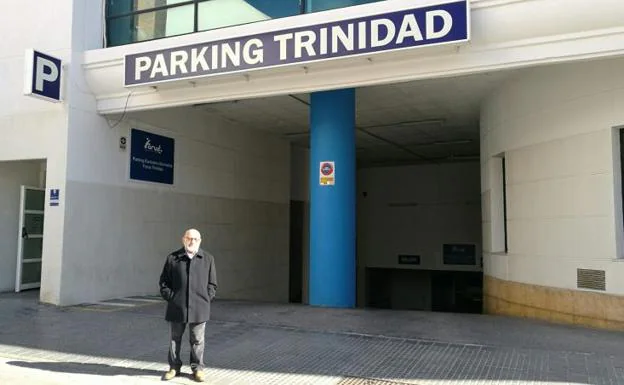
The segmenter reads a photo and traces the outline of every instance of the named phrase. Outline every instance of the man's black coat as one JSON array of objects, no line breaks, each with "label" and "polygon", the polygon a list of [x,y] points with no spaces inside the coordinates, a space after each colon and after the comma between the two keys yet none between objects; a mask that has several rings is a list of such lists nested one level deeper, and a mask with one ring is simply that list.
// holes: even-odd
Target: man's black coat
[{"label": "man's black coat", "polygon": [[216,293],[217,285],[216,269],[213,256],[202,249],[190,260],[185,250],[181,248],[167,256],[159,281],[161,296],[167,301],[166,320],[172,322],[195,323],[205,322],[210,319],[210,304]]}]

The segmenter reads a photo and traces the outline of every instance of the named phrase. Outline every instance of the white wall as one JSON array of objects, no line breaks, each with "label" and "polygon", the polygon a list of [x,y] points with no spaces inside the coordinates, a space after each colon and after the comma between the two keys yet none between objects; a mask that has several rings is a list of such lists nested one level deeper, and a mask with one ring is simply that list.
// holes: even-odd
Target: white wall
[{"label": "white wall", "polygon": [[[479,189],[479,164],[475,162],[428,165],[371,168],[358,170],[358,205],[357,212],[358,234],[358,258],[360,267],[412,268],[436,270],[455,270],[480,271],[481,241]],[[443,265],[442,248],[443,243],[467,243],[476,245],[477,261],[476,266]],[[397,259],[399,254],[421,255],[421,265],[399,265]]]},{"label": "white wall", "polygon": [[[67,61],[70,56],[71,38],[71,13],[72,0],[61,0],[49,3],[32,0],[7,0],[2,2],[2,31],[4,35],[0,57],[0,66],[2,73],[0,80],[0,131],[3,145],[0,151],[0,160],[37,159],[54,157],[57,162],[64,163],[63,153],[66,134],[66,111],[64,105],[45,101],[23,95],[25,49],[34,48]],[[30,27],[25,29],[25,23]]]},{"label": "white wall", "polygon": [[[92,112],[75,112],[70,129],[67,195],[67,207],[62,298],[64,304],[139,294],[157,293],[157,282],[166,254],[180,246],[181,235],[186,228],[197,227],[203,235],[203,246],[215,255],[219,284],[218,297],[225,298],[278,301],[288,301],[290,152],[289,144],[269,134],[236,126],[190,107],[129,114],[114,129],[115,119],[109,122]],[[173,186],[129,181],[129,148],[121,152],[118,144],[120,135],[128,136],[131,127],[175,138],[175,173]]]},{"label": "white wall", "polygon": [[[52,2],[45,2],[33,0],[4,0],[2,4],[2,31],[4,36],[0,56],[0,67],[2,74],[0,78],[0,137],[2,137],[2,149],[0,149],[0,161],[30,159],[47,159],[47,185],[64,191],[66,164],[67,114],[67,104],[61,102],[57,104],[24,96],[23,89],[25,48],[33,48],[62,59],[64,67],[63,74],[66,78],[71,64],[72,28],[72,12],[73,0],[60,0]],[[52,207],[46,206],[45,217],[43,251],[45,257],[43,264],[41,298],[50,303],[58,300],[61,285],[60,278],[64,211],[62,207]],[[63,86],[62,94],[66,94],[71,82],[65,80]]]},{"label": "white wall", "polygon": [[22,185],[40,187],[42,161],[24,161],[22,162],[0,162],[0,291],[11,291],[15,289],[16,266],[19,217],[20,187]]},{"label": "white wall", "polygon": [[[486,274],[500,279],[561,288],[576,289],[576,268],[606,270],[606,292],[624,295],[624,262],[620,244],[623,234],[621,229],[622,217],[618,209],[621,196],[617,187],[619,178],[619,152],[614,151],[613,127],[624,125],[624,59],[613,59],[543,67],[522,72],[505,84],[484,103],[481,116],[482,180],[481,192],[483,203],[484,270]],[[501,252],[502,220],[500,161],[495,157],[503,152],[507,163],[508,253]]]}]

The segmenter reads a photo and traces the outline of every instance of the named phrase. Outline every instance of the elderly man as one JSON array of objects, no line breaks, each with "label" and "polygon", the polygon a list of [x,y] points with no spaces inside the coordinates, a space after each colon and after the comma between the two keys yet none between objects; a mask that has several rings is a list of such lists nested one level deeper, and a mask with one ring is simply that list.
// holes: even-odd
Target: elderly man
[{"label": "elderly man", "polygon": [[210,317],[210,304],[215,295],[217,287],[216,269],[213,256],[200,248],[201,236],[196,229],[188,229],[182,239],[183,247],[173,252],[167,256],[159,281],[161,296],[167,301],[166,318],[170,325],[170,344],[168,358],[170,370],[164,374],[163,380],[170,380],[180,373],[182,362],[180,358],[180,347],[182,338],[187,325],[189,326],[189,341],[191,346],[190,363],[194,379],[199,382],[204,382],[204,364],[203,360],[205,323]]}]

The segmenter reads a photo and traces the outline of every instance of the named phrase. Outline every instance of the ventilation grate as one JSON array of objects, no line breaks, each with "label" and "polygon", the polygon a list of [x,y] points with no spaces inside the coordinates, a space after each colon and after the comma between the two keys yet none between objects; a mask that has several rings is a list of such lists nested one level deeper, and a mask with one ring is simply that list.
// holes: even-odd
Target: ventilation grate
[{"label": "ventilation grate", "polygon": [[579,288],[597,290],[606,291],[606,284],[605,271],[603,270],[577,269],[577,287]]}]

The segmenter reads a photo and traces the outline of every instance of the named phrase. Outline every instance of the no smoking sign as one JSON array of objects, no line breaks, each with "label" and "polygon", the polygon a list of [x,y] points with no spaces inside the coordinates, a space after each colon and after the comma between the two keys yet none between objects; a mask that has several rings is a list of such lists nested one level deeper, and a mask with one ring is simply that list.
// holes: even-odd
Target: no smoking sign
[{"label": "no smoking sign", "polygon": [[335,161],[324,161],[320,162],[319,171],[319,181],[320,185],[324,186],[335,185]]}]

